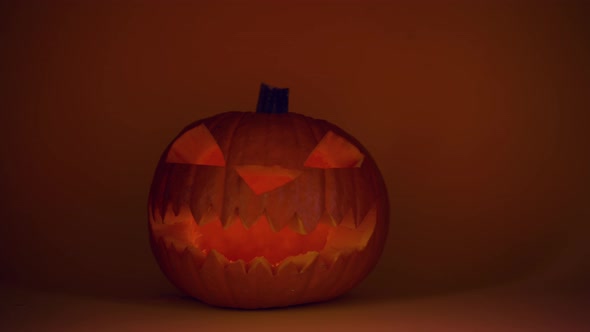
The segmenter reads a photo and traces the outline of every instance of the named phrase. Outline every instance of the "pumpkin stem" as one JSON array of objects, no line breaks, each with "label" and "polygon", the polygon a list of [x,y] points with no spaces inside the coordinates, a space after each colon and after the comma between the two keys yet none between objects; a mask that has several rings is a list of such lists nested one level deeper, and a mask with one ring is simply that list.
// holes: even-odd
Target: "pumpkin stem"
[{"label": "pumpkin stem", "polygon": [[279,88],[270,86],[264,83],[261,83],[258,101],[257,106],[256,113],[279,114],[288,112],[288,102],[289,88]]}]

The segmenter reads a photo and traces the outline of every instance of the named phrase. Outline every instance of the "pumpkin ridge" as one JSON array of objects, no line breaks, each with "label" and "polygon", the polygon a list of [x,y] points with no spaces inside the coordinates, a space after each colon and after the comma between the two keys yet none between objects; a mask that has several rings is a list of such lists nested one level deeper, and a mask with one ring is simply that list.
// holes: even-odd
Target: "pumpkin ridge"
[{"label": "pumpkin ridge", "polygon": [[[220,197],[222,198],[220,218],[225,219],[223,220],[230,218],[230,212],[226,210],[226,195],[228,185],[228,179],[230,179],[230,172],[234,171],[230,167],[226,167],[224,179],[224,184],[219,185],[220,191]],[[229,156],[231,156],[233,151],[233,139],[240,125],[249,113],[240,113],[239,119],[235,120],[235,124],[229,134],[227,141],[229,142],[226,149],[226,165],[230,164]],[[235,207],[233,210],[231,207],[227,207],[227,208],[233,211],[239,207]],[[238,183],[233,185],[240,185],[239,181]]]}]

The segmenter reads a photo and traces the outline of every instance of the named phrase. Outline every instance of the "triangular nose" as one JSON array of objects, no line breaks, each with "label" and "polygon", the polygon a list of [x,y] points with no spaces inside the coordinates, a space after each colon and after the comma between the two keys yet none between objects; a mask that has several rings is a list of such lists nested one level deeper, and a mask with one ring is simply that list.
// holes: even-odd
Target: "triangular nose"
[{"label": "triangular nose", "polygon": [[236,170],[247,185],[252,189],[255,194],[259,195],[268,192],[284,185],[292,181],[302,173],[298,170],[288,169],[278,166],[269,166],[247,165],[242,166],[235,166]]}]

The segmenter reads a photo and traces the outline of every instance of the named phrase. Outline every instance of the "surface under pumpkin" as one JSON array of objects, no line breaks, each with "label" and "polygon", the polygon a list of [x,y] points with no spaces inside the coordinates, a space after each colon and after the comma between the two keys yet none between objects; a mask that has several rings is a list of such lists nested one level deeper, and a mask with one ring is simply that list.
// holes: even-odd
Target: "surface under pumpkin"
[{"label": "surface under pumpkin", "polygon": [[163,272],[182,291],[211,305],[240,308],[261,308],[283,306],[328,300],[344,293],[360,282],[375,265],[382,251],[388,229],[388,199],[382,177],[374,161],[360,143],[335,125],[298,114],[287,112],[287,91],[262,85],[257,112],[228,112],[195,122],[184,129],[164,152],[157,167],[149,197],[149,226],[152,249]]}]

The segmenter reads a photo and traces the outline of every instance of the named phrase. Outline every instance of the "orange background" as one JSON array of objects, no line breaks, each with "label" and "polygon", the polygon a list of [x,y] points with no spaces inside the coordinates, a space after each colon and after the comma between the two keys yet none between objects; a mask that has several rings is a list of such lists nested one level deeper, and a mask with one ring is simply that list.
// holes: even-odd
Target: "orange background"
[{"label": "orange background", "polygon": [[589,253],[589,181],[590,35],[588,3],[524,1],[478,2],[275,1],[194,2],[122,1],[15,1],[0,4],[1,49],[0,174],[0,276],[3,282],[89,294],[127,295],[172,292],[172,287],[161,274],[148,248],[146,207],[148,189],[159,156],[171,139],[187,124],[199,118],[230,110],[254,111],[260,82],[291,88],[289,110],[336,123],[364,143],[378,163],[389,187],[392,214],[389,240],[381,262],[359,291],[392,294],[422,294],[524,279],[547,288],[580,290],[590,282]]}]

